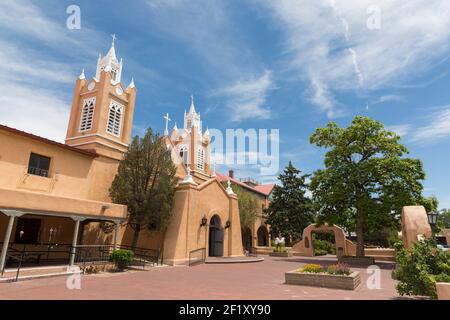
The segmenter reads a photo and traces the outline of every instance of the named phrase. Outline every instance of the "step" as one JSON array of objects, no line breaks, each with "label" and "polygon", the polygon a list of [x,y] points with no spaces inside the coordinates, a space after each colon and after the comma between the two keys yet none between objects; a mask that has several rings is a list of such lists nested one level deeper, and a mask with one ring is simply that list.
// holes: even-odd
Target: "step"
[{"label": "step", "polygon": [[[25,268],[21,269],[17,281],[31,280],[36,279],[55,277],[62,276],[68,276],[74,274],[80,274],[81,272],[79,267],[75,266],[69,269],[69,266],[55,266],[53,267],[37,267]],[[0,276],[0,283],[15,282],[16,278],[17,269],[6,269],[2,276]]]}]

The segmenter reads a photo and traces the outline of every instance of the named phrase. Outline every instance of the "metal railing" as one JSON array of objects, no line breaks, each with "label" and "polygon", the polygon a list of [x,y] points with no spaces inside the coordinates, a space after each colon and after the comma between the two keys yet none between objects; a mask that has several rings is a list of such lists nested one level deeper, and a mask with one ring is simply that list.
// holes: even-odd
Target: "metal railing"
[{"label": "metal railing", "polygon": [[47,170],[36,167],[34,167],[30,166],[29,168],[28,166],[28,174],[36,175],[44,177],[48,177],[49,175],[49,171]]},{"label": "metal railing", "polygon": [[193,250],[189,252],[189,261],[188,263],[189,267],[192,266],[199,264],[203,264],[205,262],[206,258],[206,249],[204,248],[198,248],[200,249]]}]

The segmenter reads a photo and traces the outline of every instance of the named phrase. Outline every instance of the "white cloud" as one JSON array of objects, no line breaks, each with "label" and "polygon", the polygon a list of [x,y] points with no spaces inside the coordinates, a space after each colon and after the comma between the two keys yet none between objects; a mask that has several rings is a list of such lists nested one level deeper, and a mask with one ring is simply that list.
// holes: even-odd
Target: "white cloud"
[{"label": "white cloud", "polygon": [[374,103],[375,104],[383,103],[388,102],[402,102],[406,100],[404,96],[403,96],[392,94],[388,95],[384,95],[378,98]]},{"label": "white cloud", "polygon": [[403,125],[398,125],[386,126],[386,130],[392,131],[393,132],[402,137],[403,137],[409,133],[411,129],[411,125],[407,124],[401,124]]},{"label": "white cloud", "polygon": [[419,127],[416,129],[414,134],[412,135],[411,142],[415,142],[421,144],[432,142],[449,137],[450,135],[450,105],[446,106],[435,112],[430,116],[428,118],[429,122],[427,125]]},{"label": "white cloud", "polygon": [[227,107],[231,115],[231,119],[236,122],[248,119],[267,119],[271,117],[271,112],[269,108],[265,106],[266,98],[268,91],[273,88],[273,83],[270,71],[265,71],[261,76],[243,80],[239,80],[231,85],[216,91],[215,95],[223,96],[228,98],[228,102]]},{"label": "white cloud", "polygon": [[[357,90],[371,91],[401,84],[411,76],[429,68],[448,53],[450,34],[450,2],[446,0],[412,0],[407,2],[399,0],[372,0],[342,1],[318,0],[314,1],[300,0],[279,0],[264,3],[285,34],[286,62],[290,69],[295,71],[316,90],[312,93],[312,101],[331,118],[338,113],[339,105],[336,101],[336,93],[347,90]],[[381,30],[370,30],[365,26],[369,15],[365,12],[370,5],[380,6],[381,12],[382,26]]]},{"label": "white cloud", "polygon": [[159,0],[148,0],[149,11],[152,18],[151,23],[164,33],[186,45],[186,51],[193,52],[201,58],[202,62],[210,77],[210,85],[219,88],[211,91],[213,96],[222,96],[225,100],[226,111],[232,121],[240,121],[251,118],[258,119],[268,119],[271,115],[270,109],[264,105],[266,100],[267,93],[273,86],[274,81],[271,73],[258,59],[246,42],[242,38],[231,17],[229,6],[226,2],[216,1],[200,1],[174,0],[167,2]]}]

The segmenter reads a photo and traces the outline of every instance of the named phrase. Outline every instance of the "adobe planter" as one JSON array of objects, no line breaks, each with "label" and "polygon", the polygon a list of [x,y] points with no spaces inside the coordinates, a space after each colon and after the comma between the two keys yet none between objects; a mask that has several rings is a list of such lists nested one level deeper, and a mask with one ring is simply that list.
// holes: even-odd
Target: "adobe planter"
[{"label": "adobe planter", "polygon": [[268,254],[270,255],[268,256],[279,257],[291,257],[294,255],[290,252],[272,252]]},{"label": "adobe planter", "polygon": [[285,273],[285,283],[287,284],[320,287],[332,288],[337,289],[354,290],[358,287],[361,282],[360,273],[358,272],[354,272],[348,276],[344,275],[334,275],[323,273],[313,273],[299,272],[295,270]]},{"label": "adobe planter", "polygon": [[441,282],[437,282],[436,284],[436,288],[438,299],[439,300],[450,300],[450,283]]},{"label": "adobe planter", "polygon": [[375,259],[372,257],[362,257],[346,256],[342,256],[342,257],[338,259],[339,264],[340,263],[344,263],[353,266],[367,266],[374,265],[375,263]]}]

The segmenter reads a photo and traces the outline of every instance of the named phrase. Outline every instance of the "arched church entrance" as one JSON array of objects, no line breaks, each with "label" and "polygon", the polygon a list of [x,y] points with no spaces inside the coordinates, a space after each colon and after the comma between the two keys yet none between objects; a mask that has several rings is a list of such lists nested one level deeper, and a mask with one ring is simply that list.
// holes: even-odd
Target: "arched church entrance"
[{"label": "arched church entrance", "polygon": [[252,234],[251,229],[247,227],[243,232],[243,246],[246,251],[250,252],[252,245]]},{"label": "arched church entrance", "polygon": [[269,246],[269,234],[267,228],[264,226],[260,226],[257,231],[257,242],[258,246]]},{"label": "arched church entrance", "polygon": [[216,257],[224,256],[223,255],[223,246],[224,234],[224,230],[221,226],[220,216],[215,215],[211,218],[209,226],[209,256]]}]

